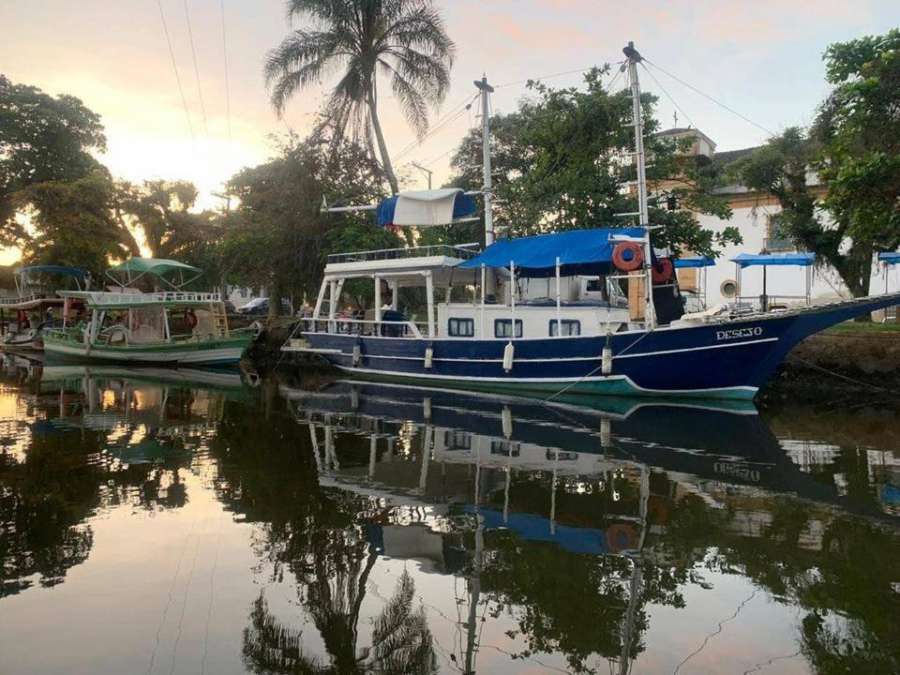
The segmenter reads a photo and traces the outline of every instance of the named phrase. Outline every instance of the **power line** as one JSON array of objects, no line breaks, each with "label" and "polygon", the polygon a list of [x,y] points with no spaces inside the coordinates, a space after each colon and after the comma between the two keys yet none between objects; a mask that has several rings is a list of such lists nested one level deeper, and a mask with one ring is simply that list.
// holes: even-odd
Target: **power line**
[{"label": "power line", "polygon": [[653,74],[651,70],[641,61],[645,71],[669,100],[679,113],[680,111],[691,127],[696,128],[696,127],[690,117],[679,105]]},{"label": "power line", "polygon": [[230,143],[232,136],[230,98],[230,88],[228,68],[226,29],[225,0],[220,0],[221,16],[222,38],[224,69],[225,98],[226,106],[227,132]]},{"label": "power line", "polygon": [[184,111],[192,142],[195,142],[194,132],[188,107],[177,66],[173,48],[164,13],[161,0],[157,0],[161,20],[174,72],[177,85]]},{"label": "power line", "polygon": [[193,62],[198,93],[204,127],[204,131],[208,137],[209,132],[206,112],[202,92],[197,56],[194,42],[189,9],[188,4],[188,0],[183,0],[183,4]]},{"label": "power line", "polygon": [[740,118],[746,122],[772,136],[776,136],[776,133],[754,121],[710,95],[700,90],[657,65],[644,58],[643,62],[652,66],[664,74],[693,91]]}]

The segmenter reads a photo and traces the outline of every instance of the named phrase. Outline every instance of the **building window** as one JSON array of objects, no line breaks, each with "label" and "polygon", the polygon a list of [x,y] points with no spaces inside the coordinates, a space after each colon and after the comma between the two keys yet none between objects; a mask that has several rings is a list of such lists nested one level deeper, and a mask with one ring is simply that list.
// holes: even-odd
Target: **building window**
[{"label": "building window", "polygon": [[766,219],[766,237],[764,243],[764,248],[770,252],[788,252],[796,250],[796,248],[791,240],[785,234],[782,223],[782,213],[769,214]]},{"label": "building window", "polygon": [[[495,337],[500,338],[506,338],[513,337],[512,330],[512,319],[496,319],[494,323],[495,333]],[[523,334],[522,321],[516,318],[515,323],[515,338],[521,338]]]},{"label": "building window", "polygon": [[493,440],[491,443],[491,447],[490,451],[492,455],[499,455],[509,457],[520,457],[520,445],[518,442],[514,442],[503,440]]},{"label": "building window", "polygon": [[448,335],[454,337],[474,337],[474,319],[458,318],[450,318],[448,321]]},{"label": "building window", "polygon": [[551,337],[555,337],[561,334],[561,336],[576,336],[581,335],[581,325],[579,320],[572,320],[562,319],[559,323],[555,320],[550,320],[549,329],[549,334]]}]

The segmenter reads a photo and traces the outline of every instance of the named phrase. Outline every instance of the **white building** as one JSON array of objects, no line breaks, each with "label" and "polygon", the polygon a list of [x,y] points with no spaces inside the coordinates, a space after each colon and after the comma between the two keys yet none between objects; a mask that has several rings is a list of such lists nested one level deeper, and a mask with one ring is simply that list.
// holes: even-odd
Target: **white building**
[{"label": "white building", "polygon": [[[776,199],[767,193],[757,192],[737,183],[722,188],[717,191],[727,198],[733,214],[730,220],[722,220],[714,216],[698,214],[699,226],[719,232],[729,226],[738,228],[743,238],[743,244],[727,246],[717,260],[715,267],[706,268],[707,305],[712,306],[720,303],[733,301],[735,291],[744,298],[761,296],[763,289],[763,268],[753,267],[743,270],[740,276],[740,289],[736,289],[738,277],[735,264],[730,260],[742,252],[755,254],[767,249],[770,253],[796,251],[792,243],[776,237],[776,221],[781,209]],[[664,131],[659,134],[668,138],[693,140],[688,154],[707,157],[711,160],[725,165],[747,156],[757,148],[750,148],[716,153],[716,144],[699,130],[682,128]],[[766,270],[766,288],[768,296],[801,296],[805,295],[806,273],[804,268],[768,266]],[[852,297],[834,269],[819,261],[812,272],[811,299],[814,304]],[[886,280],[891,291],[900,290],[900,266],[886,269],[875,262],[869,292],[873,294],[884,292]],[[699,287],[703,291],[704,272],[696,270],[679,270],[679,278],[683,288]],[[815,173],[810,171],[806,181],[813,191],[825,192]],[[786,300],[784,304],[796,303],[800,300]]]}]

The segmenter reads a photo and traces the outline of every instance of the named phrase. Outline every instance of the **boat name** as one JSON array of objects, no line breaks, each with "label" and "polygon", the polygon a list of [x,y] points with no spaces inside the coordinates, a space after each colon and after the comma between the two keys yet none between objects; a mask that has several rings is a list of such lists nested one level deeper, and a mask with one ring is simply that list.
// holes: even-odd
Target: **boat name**
[{"label": "boat name", "polygon": [[724,330],[716,331],[716,337],[717,341],[757,337],[763,335],[763,329],[760,327],[747,327],[749,328],[744,328]]}]

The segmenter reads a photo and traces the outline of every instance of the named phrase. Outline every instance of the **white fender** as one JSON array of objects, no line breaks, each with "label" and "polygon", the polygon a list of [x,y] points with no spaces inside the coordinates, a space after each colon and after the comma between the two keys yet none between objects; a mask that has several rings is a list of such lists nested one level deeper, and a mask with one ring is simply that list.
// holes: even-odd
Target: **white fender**
[{"label": "white fender", "polygon": [[505,347],[503,357],[503,367],[506,372],[508,372],[512,369],[514,361],[514,346],[512,342],[509,342]]},{"label": "white fender", "polygon": [[601,447],[607,447],[611,446],[611,421],[609,417],[602,417],[600,423],[600,433]]},{"label": "white fender", "polygon": [[610,375],[612,372],[613,358],[612,349],[608,346],[604,346],[601,355],[601,371],[603,376]]},{"label": "white fender", "polygon": [[504,406],[502,410],[502,428],[503,434],[506,439],[510,439],[513,432],[513,421],[511,411],[508,406]]},{"label": "white fender", "polygon": [[352,363],[354,367],[359,366],[361,359],[361,349],[359,344],[355,344],[353,347],[352,358]]},{"label": "white fender", "polygon": [[429,346],[430,347],[426,347],[424,358],[424,369],[431,369],[433,364],[433,348]]}]

